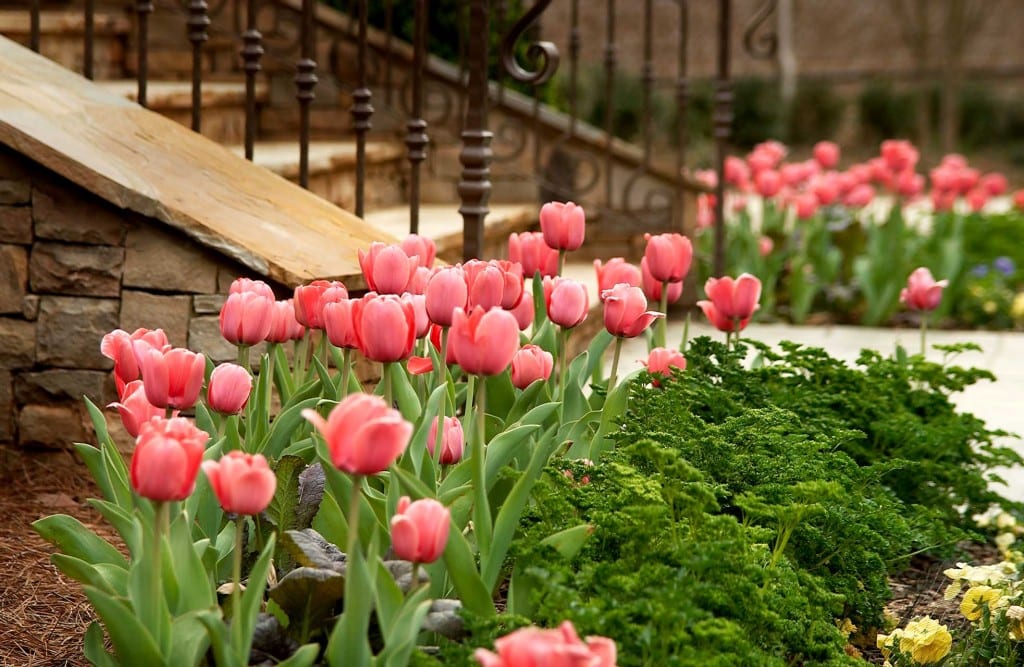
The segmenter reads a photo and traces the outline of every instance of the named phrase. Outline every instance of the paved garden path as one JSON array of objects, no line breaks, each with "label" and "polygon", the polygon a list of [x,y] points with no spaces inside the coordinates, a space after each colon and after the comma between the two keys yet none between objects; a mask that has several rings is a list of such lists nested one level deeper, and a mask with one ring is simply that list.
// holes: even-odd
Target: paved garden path
[{"label": "paved garden path", "polygon": [[[982,346],[983,352],[965,352],[955,361],[958,365],[985,368],[996,374],[997,382],[980,382],[953,397],[960,409],[970,412],[982,419],[992,428],[998,428],[1024,436],[1024,333],[975,331],[935,331],[929,333],[928,344],[948,344],[960,342],[972,342]],[[890,355],[899,344],[912,353],[919,349],[919,335],[916,329],[885,329],[843,326],[803,327],[777,324],[767,325],[752,324],[745,335],[773,345],[784,339],[826,349],[831,355],[852,363],[863,348],[871,348]],[[646,358],[645,341],[640,338],[628,342],[623,349],[621,362],[625,369],[631,370],[640,366],[640,360]],[[1009,498],[1024,500],[1024,466],[1002,472],[1010,487],[1003,492]],[[708,335],[718,338],[723,335],[704,323],[690,325],[690,336]],[[678,345],[682,335],[682,322],[674,321],[669,323],[668,340],[670,345]],[[1016,436],[1005,438],[1004,442],[1024,455],[1024,440]],[[928,357],[941,362],[942,353],[931,349]]]}]

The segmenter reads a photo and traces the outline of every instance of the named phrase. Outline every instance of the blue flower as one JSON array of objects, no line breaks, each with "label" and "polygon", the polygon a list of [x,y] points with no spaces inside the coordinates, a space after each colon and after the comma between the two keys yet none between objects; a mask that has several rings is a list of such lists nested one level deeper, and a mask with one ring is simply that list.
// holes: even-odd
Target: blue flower
[{"label": "blue flower", "polygon": [[971,275],[980,278],[984,277],[988,274],[989,270],[989,266],[982,264],[974,266],[971,270]]},{"label": "blue flower", "polygon": [[998,271],[1005,276],[1010,276],[1015,272],[1016,268],[1014,261],[1010,258],[1006,256],[1000,256],[994,260],[993,267]]}]

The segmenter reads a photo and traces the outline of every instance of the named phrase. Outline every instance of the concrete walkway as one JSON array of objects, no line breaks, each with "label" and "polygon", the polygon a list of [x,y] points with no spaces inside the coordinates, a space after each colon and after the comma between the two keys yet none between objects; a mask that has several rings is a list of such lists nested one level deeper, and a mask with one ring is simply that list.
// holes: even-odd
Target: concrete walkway
[{"label": "concrete walkway", "polygon": [[[972,342],[981,346],[983,352],[964,352],[952,362],[956,365],[988,369],[996,375],[997,382],[979,382],[952,398],[960,410],[972,413],[986,422],[988,426],[1024,436],[1024,333],[975,331],[929,331],[928,345]],[[901,344],[910,354],[919,351],[919,332],[915,329],[885,329],[844,326],[817,327],[754,323],[746,330],[745,336],[773,345],[784,339],[826,349],[832,356],[853,363],[862,348],[870,348],[889,355]],[[640,361],[646,358],[646,343],[642,337],[627,342],[623,349],[620,363],[627,372],[640,366]],[[1024,468],[1000,471],[1009,486],[1003,492],[1009,499],[1024,500]],[[690,337],[706,335],[721,339],[724,335],[699,320],[704,319],[698,314],[690,328]],[[670,346],[678,346],[682,336],[682,323],[677,320],[669,322],[667,339]],[[1024,441],[1018,436],[1003,438],[1002,443],[1024,454]],[[931,349],[927,358],[942,362],[943,353]]]}]

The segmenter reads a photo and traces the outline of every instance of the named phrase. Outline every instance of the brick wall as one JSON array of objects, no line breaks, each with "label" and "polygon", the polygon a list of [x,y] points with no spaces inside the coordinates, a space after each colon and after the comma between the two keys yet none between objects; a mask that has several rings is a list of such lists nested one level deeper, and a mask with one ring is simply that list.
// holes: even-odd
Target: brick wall
[{"label": "brick wall", "polygon": [[[164,328],[172,344],[200,351],[217,361],[234,359],[236,351],[219,336],[218,312],[231,281],[239,275],[252,275],[251,271],[203,247],[160,222],[115,207],[5,148],[0,146],[0,445],[16,444],[22,447],[54,447],[92,439],[82,396],[101,406],[117,399],[110,372],[111,362],[99,354],[101,336],[113,329]],[[108,421],[113,433],[123,433],[115,412]]]}]

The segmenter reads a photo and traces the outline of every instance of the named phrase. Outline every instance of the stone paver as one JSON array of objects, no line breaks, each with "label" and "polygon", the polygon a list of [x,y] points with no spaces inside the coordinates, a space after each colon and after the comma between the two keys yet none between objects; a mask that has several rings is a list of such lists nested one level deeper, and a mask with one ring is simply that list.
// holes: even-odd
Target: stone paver
[{"label": "stone paver", "polygon": [[[964,352],[953,362],[960,366],[986,368],[997,376],[997,382],[981,382],[952,397],[959,409],[972,413],[984,420],[990,428],[999,428],[1018,435],[1003,438],[1001,442],[1024,454],[1024,412],[1021,408],[1021,400],[1024,396],[1024,334],[1011,332],[967,331],[931,331],[928,337],[929,345],[972,342],[981,346],[982,352]],[[861,349],[869,348],[891,355],[900,344],[911,354],[919,350],[919,332],[914,329],[885,329],[843,326],[819,327],[803,327],[779,324],[753,324],[745,331],[746,336],[774,345],[784,339],[826,349],[831,355],[851,363],[855,361]],[[642,337],[627,342],[624,346],[620,363],[623,373],[642,366],[640,361],[646,358],[646,343]],[[1009,486],[1002,491],[1009,499],[1024,500],[1024,467],[1000,471]],[[706,335],[718,338],[724,335],[702,322],[693,322],[690,327],[690,337]],[[682,336],[682,323],[678,319],[670,321],[667,338],[670,345],[678,345]],[[927,355],[930,360],[941,361],[944,354],[932,348]]]}]

